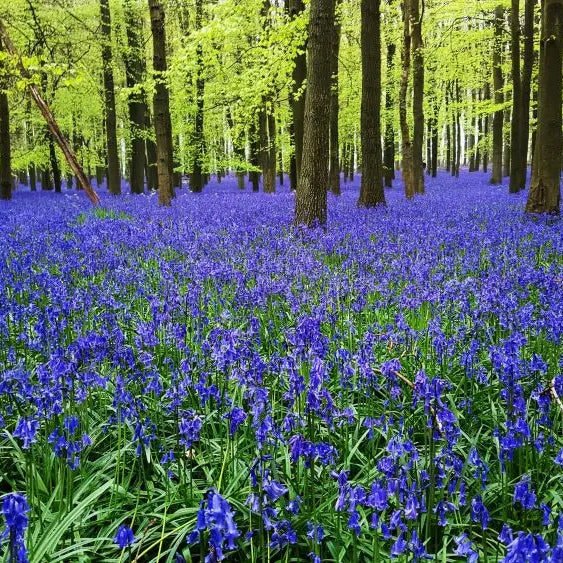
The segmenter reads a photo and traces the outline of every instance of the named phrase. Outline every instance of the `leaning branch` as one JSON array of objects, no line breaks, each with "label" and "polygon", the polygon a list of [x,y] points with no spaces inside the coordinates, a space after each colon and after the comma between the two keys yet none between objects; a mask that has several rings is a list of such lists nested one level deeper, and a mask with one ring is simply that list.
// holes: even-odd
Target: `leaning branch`
[{"label": "leaning branch", "polygon": [[42,97],[28,70],[24,66],[22,59],[10,38],[3,21],[0,18],[0,38],[5,47],[6,51],[14,57],[16,61],[18,69],[22,77],[27,81],[30,93],[48,125],[49,129],[64,155],[70,167],[76,176],[80,184],[93,204],[97,206],[100,202],[98,195],[91,186],[89,181],[69,144],[59,127],[49,107]]}]

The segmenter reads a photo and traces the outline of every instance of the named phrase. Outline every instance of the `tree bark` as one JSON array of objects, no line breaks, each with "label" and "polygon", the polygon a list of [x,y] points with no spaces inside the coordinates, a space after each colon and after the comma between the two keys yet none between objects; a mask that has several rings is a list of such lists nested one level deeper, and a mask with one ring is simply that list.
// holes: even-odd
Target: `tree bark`
[{"label": "tree bark", "polygon": [[542,10],[542,32],[540,46],[540,60],[538,106],[538,123],[532,182],[526,208],[526,213],[542,213],[559,214],[561,194],[561,155],[563,147],[562,130],[563,125],[562,114],[562,96],[563,0],[544,0]]},{"label": "tree bark", "polygon": [[522,85],[520,71],[520,41],[519,0],[512,0],[511,15],[511,53],[513,89],[512,100],[511,143],[511,155],[510,178],[509,189],[510,193],[516,193],[520,190],[522,174],[520,157],[521,135],[522,129],[521,125],[522,105]]},{"label": "tree bark", "polygon": [[387,78],[385,102],[386,114],[386,124],[384,144],[384,174],[386,187],[392,187],[392,180],[395,179],[395,133],[392,113],[394,105],[393,86],[392,73],[393,71],[396,48],[395,44],[388,44],[387,49]]},{"label": "tree bark", "polygon": [[153,41],[153,70],[156,83],[153,101],[157,159],[158,185],[158,197],[160,205],[170,205],[171,199],[175,196],[173,184],[173,155],[172,130],[169,103],[169,92],[167,82],[166,38],[165,29],[165,12],[160,0],[148,0],[150,12],[152,37]]},{"label": "tree bark", "polygon": [[521,85],[521,101],[520,124],[521,128],[520,137],[519,156],[520,162],[519,167],[521,171],[519,189],[525,189],[528,163],[529,134],[530,126],[530,110],[531,84],[534,61],[534,9],[536,0],[525,0],[524,46],[523,63]]},{"label": "tree bark", "polygon": [[273,108],[268,108],[265,100],[262,109],[259,114],[260,155],[260,165],[262,170],[263,186],[264,193],[275,193],[276,187],[276,124],[275,117],[271,112]]},{"label": "tree bark", "polygon": [[[203,177],[204,133],[204,104],[205,82],[203,74],[203,47],[201,41],[197,43],[196,52],[196,111],[194,133],[192,140],[193,162],[192,172],[190,176],[190,188],[193,193],[200,193],[203,188]],[[202,26],[203,12],[203,0],[196,0],[195,29],[200,30]]]},{"label": "tree bark", "polygon": [[[331,67],[332,79],[330,109],[330,157],[329,161],[330,177],[329,181],[331,192],[335,195],[341,195],[339,156],[339,58],[341,30],[340,16],[337,14],[333,28],[333,40],[331,56]],[[335,10],[340,4],[342,0],[335,0]]]},{"label": "tree bark", "polygon": [[307,75],[307,89],[305,104],[302,167],[298,182],[295,212],[296,223],[308,226],[325,225],[327,218],[327,196],[328,178],[330,101],[332,33],[334,22],[334,0],[311,0],[310,9],[309,34],[307,52],[308,56]]},{"label": "tree bark", "polygon": [[249,181],[252,183],[252,192],[259,192],[259,179],[260,175],[258,171],[260,164],[260,150],[259,133],[256,126],[255,120],[253,119],[250,125],[249,131],[250,143],[250,164],[252,169],[249,173]]},{"label": "tree bark", "polygon": [[403,31],[402,66],[402,72],[399,101],[399,112],[402,142],[402,175],[405,191],[405,196],[410,199],[415,195],[415,180],[413,177],[413,148],[411,139],[407,113],[407,96],[410,72],[411,50],[411,29],[410,0],[405,0],[402,5],[404,30]]},{"label": "tree bark", "polygon": [[[294,59],[294,65],[292,73],[292,77],[293,85],[291,94],[292,104],[292,117],[294,141],[294,149],[296,186],[299,181],[303,150],[304,123],[304,119],[306,91],[304,87],[305,80],[307,76],[307,68],[306,41],[304,41]],[[299,16],[306,9],[303,0],[288,0],[290,16],[294,18]]]},{"label": "tree bark", "polygon": [[[503,94],[504,83],[501,65],[502,63],[502,32],[504,16],[504,8],[500,5],[495,8],[495,40],[493,50],[493,78],[494,100],[495,107],[504,103],[504,92]],[[490,184],[502,184],[503,172],[502,168],[503,164],[503,139],[504,111],[501,109],[496,109],[494,113],[493,122],[493,137],[492,141],[493,145],[492,156],[492,172],[490,180]]]},{"label": "tree bark", "polygon": [[369,208],[379,205],[385,205],[385,197],[383,183],[381,134],[381,63],[380,0],[361,0],[361,40],[362,74],[361,127],[362,159],[362,173],[360,193],[358,205]]},{"label": "tree bark", "polygon": [[106,135],[107,157],[108,170],[107,174],[108,182],[107,188],[110,193],[116,195],[121,192],[117,136],[117,125],[114,80],[112,64],[111,29],[111,14],[108,0],[100,0],[101,27],[102,43],[102,58],[104,93],[105,125]]},{"label": "tree bark", "polygon": [[[12,195],[11,149],[10,136],[10,116],[7,93],[3,79],[0,83],[0,199],[5,200],[10,200]],[[0,52],[4,51],[3,50],[2,40],[0,38]],[[0,59],[0,71],[3,70],[3,65]]]},{"label": "tree bark", "polygon": [[420,10],[420,0],[410,0],[411,6],[412,38],[413,62],[413,155],[412,163],[413,165],[413,180],[416,193],[423,194],[425,190],[425,182],[423,164],[423,144],[425,124],[423,102],[424,104],[424,82],[425,78],[422,30],[422,14]]},{"label": "tree bark", "polygon": [[[144,192],[144,180],[146,160],[145,145],[145,136],[146,126],[145,115],[148,111],[144,93],[130,93],[128,100],[128,111],[131,139],[130,176],[130,188],[132,194],[140,194]],[[127,87],[131,89],[143,82],[146,70],[144,56],[141,50],[142,40],[140,33],[142,26],[142,20],[139,15],[137,0],[125,0],[125,20],[127,40],[127,51],[124,57]]]}]

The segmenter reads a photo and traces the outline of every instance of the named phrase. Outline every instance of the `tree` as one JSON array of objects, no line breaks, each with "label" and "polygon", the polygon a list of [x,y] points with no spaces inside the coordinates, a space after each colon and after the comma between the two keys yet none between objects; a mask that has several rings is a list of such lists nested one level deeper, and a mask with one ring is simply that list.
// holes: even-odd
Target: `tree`
[{"label": "tree", "polygon": [[130,91],[127,101],[131,141],[130,174],[130,186],[132,194],[140,194],[144,192],[144,181],[146,157],[145,138],[146,134],[145,115],[148,111],[144,92],[139,90],[139,85],[144,81],[146,70],[146,64],[141,50],[142,40],[141,34],[142,20],[139,13],[137,0],[125,0],[124,6],[125,10],[125,19],[127,42],[127,49],[124,56],[124,60],[126,72],[126,83]]},{"label": "tree", "polygon": [[562,98],[563,0],[544,0],[542,10],[542,29],[540,47],[540,60],[538,102],[538,122],[533,173],[526,209],[526,213],[544,213],[559,214],[561,194],[561,157],[563,146],[562,129],[563,125],[562,114]]},{"label": "tree", "polygon": [[[331,192],[335,195],[340,195],[341,191],[340,180],[339,139],[339,80],[338,76],[339,68],[339,56],[341,36],[341,26],[339,14],[336,14],[333,32],[333,46],[331,56],[331,69],[332,77],[331,94],[330,117],[330,161],[329,163],[330,175],[329,183]],[[341,4],[341,0],[335,0],[335,13]]]},{"label": "tree", "polygon": [[402,5],[403,17],[403,37],[402,60],[402,71],[399,101],[399,109],[402,143],[402,176],[405,189],[405,194],[408,199],[414,197],[415,191],[415,180],[413,177],[413,148],[410,133],[407,111],[407,96],[410,72],[411,50],[411,31],[410,0],[406,0]]},{"label": "tree", "polygon": [[[11,153],[10,134],[10,117],[7,92],[4,82],[4,80],[0,80],[0,199],[7,200],[11,199],[12,195]],[[3,51],[2,40],[0,37],[0,55]],[[2,59],[0,59],[0,72],[3,71]]]},{"label": "tree", "polygon": [[107,186],[109,192],[115,195],[121,193],[117,135],[117,125],[114,82],[112,63],[113,65],[111,41],[111,14],[108,0],[100,0],[102,47],[103,75],[105,110],[105,123],[107,154],[108,172],[107,176],[108,180]]},{"label": "tree", "polygon": [[384,144],[384,167],[385,185],[392,188],[392,181],[395,177],[395,131],[393,121],[393,116],[392,111],[394,106],[392,73],[394,65],[394,60],[396,48],[395,44],[391,43],[387,45],[387,77],[385,103],[386,115],[386,124]]},{"label": "tree", "polygon": [[152,37],[153,41],[153,67],[155,82],[155,91],[153,99],[154,115],[154,123],[156,138],[158,181],[159,203],[162,205],[170,205],[171,200],[174,196],[173,177],[173,150],[169,95],[166,72],[167,72],[165,18],[164,8],[159,0],[148,0],[150,12]]},{"label": "tree", "polygon": [[380,23],[380,0],[361,0],[361,37],[362,71],[361,133],[362,155],[362,172],[361,187],[358,205],[365,207],[372,207],[385,204],[383,181],[381,135],[381,46]]},{"label": "tree", "polygon": [[327,218],[327,206],[330,100],[332,35],[334,20],[334,0],[311,0],[310,9],[309,34],[307,53],[308,57],[307,74],[307,89],[305,101],[303,149],[301,172],[298,178],[295,212],[296,223],[308,226],[325,225]]},{"label": "tree", "polygon": [[512,0],[511,17],[511,46],[512,80],[513,89],[512,98],[511,143],[511,155],[510,178],[509,189],[510,193],[517,193],[521,189],[522,175],[520,153],[521,136],[522,96],[522,85],[520,73],[520,37],[519,0]]},{"label": "tree", "polygon": [[420,0],[410,0],[410,14],[412,30],[413,72],[413,144],[412,148],[413,152],[412,161],[413,170],[412,175],[415,192],[422,194],[425,190],[424,184],[423,161],[423,144],[425,124],[424,115],[424,85],[425,77],[422,32],[422,14],[420,8]]},{"label": "tree", "polygon": [[[290,93],[292,116],[292,127],[294,146],[294,173],[295,177],[292,183],[296,188],[300,176],[303,147],[304,123],[305,101],[305,81],[307,74],[306,41],[297,45],[297,51],[293,61],[292,80],[292,89]],[[290,17],[295,18],[299,16],[305,9],[303,0],[288,0]]]},{"label": "tree", "polygon": [[[193,160],[192,171],[190,177],[190,190],[195,193],[200,193],[203,188],[203,171],[202,167],[203,163],[204,141],[204,104],[205,82],[203,74],[203,45],[199,40],[196,49],[196,107],[195,124],[191,147],[193,151]],[[197,32],[202,28],[203,12],[203,0],[196,0],[195,28]]]},{"label": "tree", "polygon": [[524,49],[521,85],[520,131],[519,150],[519,160],[520,179],[519,190],[525,189],[527,170],[530,121],[530,111],[531,85],[534,62],[534,8],[537,0],[525,0],[524,33]]},{"label": "tree", "polygon": [[503,146],[503,131],[504,111],[499,107],[504,101],[504,92],[503,94],[504,82],[501,64],[503,15],[504,15],[503,7],[500,5],[495,8],[494,30],[493,65],[493,78],[494,102],[497,107],[494,113],[493,121],[492,158],[492,172],[490,180],[490,184],[502,184]]}]

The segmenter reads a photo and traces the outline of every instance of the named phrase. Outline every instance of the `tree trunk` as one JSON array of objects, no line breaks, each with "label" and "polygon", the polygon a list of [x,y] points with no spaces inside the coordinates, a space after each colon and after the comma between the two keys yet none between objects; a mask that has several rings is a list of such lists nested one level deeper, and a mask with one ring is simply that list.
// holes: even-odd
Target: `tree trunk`
[{"label": "tree trunk", "polygon": [[[510,131],[511,117],[511,112],[508,108],[504,113],[504,123],[503,127],[504,143],[503,170],[503,177],[510,177],[511,163],[511,135]],[[510,94],[508,91],[507,96],[507,102],[510,102]]]},{"label": "tree trunk", "polygon": [[381,49],[380,20],[380,0],[361,0],[361,41],[362,75],[361,126],[362,173],[360,194],[358,205],[364,207],[373,207],[379,205],[385,205],[385,197],[383,185],[381,138]]},{"label": "tree trunk", "polygon": [[[131,140],[130,175],[130,188],[132,194],[140,194],[144,192],[144,180],[146,160],[144,133],[146,129],[145,115],[148,111],[145,98],[143,93],[134,92],[129,94],[128,103],[128,110]],[[145,65],[144,54],[141,50],[142,40],[140,33],[142,26],[142,20],[139,14],[137,0],[125,0],[125,20],[127,40],[127,50],[124,56],[124,60],[126,72],[126,83],[128,88],[132,89],[143,82],[146,69]]]},{"label": "tree trunk", "polygon": [[[0,199],[5,200],[11,200],[12,194],[11,150],[10,137],[10,116],[7,93],[4,88],[3,79],[0,83]],[[0,70],[3,70],[4,63],[0,58]],[[3,51],[2,41],[0,39],[0,52]]]},{"label": "tree trunk", "polygon": [[260,165],[262,170],[263,184],[263,191],[266,193],[275,193],[276,187],[276,146],[275,142],[276,134],[276,127],[275,116],[270,113],[271,109],[266,107],[266,102],[259,114],[260,153]]},{"label": "tree trunk", "polygon": [[259,179],[260,175],[258,171],[260,164],[260,146],[257,128],[253,118],[249,129],[250,145],[250,164],[253,169],[249,173],[249,180],[252,185],[252,192],[259,192]]},{"label": "tree trunk", "polygon": [[425,191],[425,182],[423,164],[423,144],[425,123],[424,116],[424,63],[422,29],[422,14],[420,10],[420,0],[410,0],[411,6],[412,38],[413,62],[413,162],[413,178],[416,193],[423,194]]},{"label": "tree trunk", "polygon": [[[456,152],[456,165],[455,176],[459,177],[461,157],[461,124],[460,113],[459,108],[456,112],[456,139],[457,143]],[[458,108],[461,107],[461,88],[459,84],[459,80],[457,78],[455,82],[456,90],[457,102]]]},{"label": "tree trunk", "polygon": [[520,162],[519,167],[521,173],[519,189],[525,189],[528,164],[529,130],[530,128],[530,110],[531,84],[534,61],[534,8],[537,0],[525,0],[524,48],[523,63],[521,86],[520,138],[519,155]]},{"label": "tree trunk", "polygon": [[110,193],[115,195],[121,193],[120,182],[120,175],[118,154],[117,131],[117,125],[114,81],[112,63],[111,30],[111,15],[108,0],[100,0],[101,27],[102,45],[102,58],[104,93],[105,125],[106,133],[107,158],[108,170],[107,174],[108,182],[107,188]]},{"label": "tree trunk", "polygon": [[165,15],[163,7],[159,0],[148,0],[150,12],[152,37],[153,41],[153,69],[156,83],[153,101],[154,113],[154,122],[156,141],[159,205],[170,205],[171,199],[175,196],[173,184],[173,155],[172,132],[169,102],[169,94],[167,82],[166,40],[165,27]]},{"label": "tree trunk", "polygon": [[384,174],[386,187],[392,187],[392,181],[395,177],[395,133],[392,113],[394,104],[393,93],[393,83],[392,76],[396,46],[393,44],[388,44],[387,49],[387,77],[385,102],[386,114],[386,124],[384,144]]},{"label": "tree trunk", "polygon": [[563,0],[544,0],[542,10],[542,30],[540,46],[540,60],[538,106],[538,123],[532,182],[525,212],[560,214],[561,185],[561,155],[563,147],[562,134],[562,62],[563,40]]},{"label": "tree trunk", "polygon": [[328,184],[329,134],[331,80],[331,57],[334,20],[334,0],[311,0],[310,9],[309,34],[307,53],[308,57],[307,74],[307,90],[305,102],[303,149],[301,168],[298,184],[295,211],[296,223],[308,226],[325,225],[327,218],[327,190]]},{"label": "tree trunk", "polygon": [[510,180],[509,189],[510,193],[516,193],[520,191],[522,174],[520,155],[521,138],[522,128],[521,124],[522,108],[522,85],[520,71],[520,37],[519,6],[520,0],[512,0],[511,17],[511,52],[513,89],[512,100],[511,143],[511,153]]},{"label": "tree trunk", "polygon": [[[157,155],[156,142],[151,138],[147,138],[145,143],[146,147],[146,167],[145,174],[147,179],[147,183],[150,191],[154,191],[158,190],[158,172]],[[147,131],[153,132],[154,130],[152,123],[150,111],[148,105],[145,108],[145,127]]]},{"label": "tree trunk", "polygon": [[[489,130],[490,124],[489,126],[490,119],[488,114],[483,117],[483,136],[485,143],[483,149],[483,167],[482,169],[484,173],[488,173],[489,157],[489,147],[488,142]],[[484,100],[489,102],[490,98],[490,85],[487,81],[484,88]]]},{"label": "tree trunk", "polygon": [[[295,170],[296,182],[296,187],[299,180],[301,169],[301,165],[303,150],[304,122],[305,103],[306,93],[304,85],[307,74],[306,40],[300,47],[294,59],[294,66],[292,74],[293,86],[292,93],[292,117],[294,141]],[[290,15],[293,18],[298,16],[306,9],[303,0],[288,0]]]},{"label": "tree trunk", "polygon": [[466,135],[468,145],[469,159],[469,172],[474,172],[476,169],[476,140],[475,136],[476,122],[475,108],[476,98],[476,94],[474,90],[472,93],[472,99],[473,105],[472,112],[473,114],[470,121],[468,134]]},{"label": "tree trunk", "polygon": [[402,176],[405,189],[405,196],[410,199],[415,195],[415,181],[413,177],[413,150],[407,114],[407,97],[410,69],[411,52],[410,7],[410,0],[407,0],[402,3],[404,30],[403,38],[402,61],[402,72],[399,101],[399,111],[402,142]]},{"label": "tree trunk", "polygon": [[[193,165],[192,172],[190,176],[190,188],[193,193],[200,193],[203,188],[203,179],[202,175],[204,147],[204,103],[205,81],[203,74],[203,47],[200,40],[196,48],[196,111],[194,133],[192,141],[193,161]],[[196,0],[196,8],[195,27],[196,31],[201,29],[203,16],[203,0]]]},{"label": "tree trunk", "polygon": [[435,95],[434,100],[434,114],[432,120],[432,143],[431,166],[431,172],[433,178],[437,177],[438,159],[439,131],[439,109],[437,97]]},{"label": "tree trunk", "polygon": [[[499,5],[495,9],[495,40],[493,50],[493,76],[494,104],[497,106],[504,103],[504,95],[503,93],[504,83],[501,65],[502,63],[501,55],[502,51],[502,34],[504,15],[503,7]],[[502,184],[503,170],[502,171],[503,159],[503,127],[504,113],[502,109],[495,109],[493,120],[492,159],[492,172],[490,180],[490,184]]]},{"label": "tree trunk", "polygon": [[[332,80],[331,91],[330,114],[330,157],[329,161],[330,177],[329,181],[331,192],[335,195],[341,195],[339,156],[339,56],[341,33],[341,28],[340,17],[337,13],[333,29],[333,41],[331,57],[331,66]],[[335,0],[335,7],[340,6],[341,0]]]}]

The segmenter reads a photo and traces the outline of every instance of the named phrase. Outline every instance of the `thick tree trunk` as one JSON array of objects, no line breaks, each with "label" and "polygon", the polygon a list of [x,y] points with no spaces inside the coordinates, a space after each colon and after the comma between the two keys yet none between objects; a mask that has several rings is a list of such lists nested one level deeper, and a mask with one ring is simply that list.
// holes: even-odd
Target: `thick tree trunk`
[{"label": "thick tree trunk", "polygon": [[392,113],[394,105],[392,71],[393,73],[394,61],[396,46],[393,44],[388,44],[387,49],[387,77],[385,103],[386,113],[386,124],[384,144],[384,174],[386,187],[392,187],[392,180],[395,179],[395,133]]},{"label": "thick tree trunk", "polygon": [[[497,106],[504,103],[504,92],[503,94],[504,83],[501,65],[502,63],[501,55],[502,51],[502,33],[504,14],[503,7],[499,5],[495,9],[495,41],[493,49],[493,76],[494,104]],[[502,184],[503,172],[502,168],[503,164],[503,137],[504,113],[502,109],[496,109],[493,117],[492,162],[492,172],[490,180],[490,184]]]},{"label": "thick tree trunk", "polygon": [[[134,92],[129,95],[128,102],[128,112],[130,124],[131,145],[130,170],[130,188],[132,194],[140,194],[144,192],[144,182],[146,159],[144,134],[146,129],[145,115],[148,111],[143,93]],[[126,74],[126,83],[128,88],[132,89],[143,82],[146,69],[143,52],[141,51],[142,39],[140,32],[142,28],[142,20],[139,14],[137,0],[125,0],[125,18],[127,41],[127,49],[124,59]]]},{"label": "thick tree trunk", "polygon": [[402,142],[402,176],[405,189],[405,194],[408,199],[414,197],[415,191],[415,181],[413,177],[413,150],[407,114],[407,95],[410,71],[411,47],[410,4],[410,0],[406,1],[402,3],[404,28],[402,56],[402,72],[399,101],[399,111]]},{"label": "thick tree trunk", "polygon": [[302,163],[298,183],[295,212],[296,223],[308,226],[325,225],[327,218],[327,192],[328,182],[329,136],[331,69],[332,34],[334,23],[334,0],[311,0],[308,43],[307,88],[305,107]]},{"label": "thick tree trunk", "polygon": [[512,72],[513,91],[512,98],[513,106],[511,128],[511,150],[512,156],[510,170],[510,180],[509,189],[510,193],[516,193],[520,191],[522,174],[520,155],[521,138],[522,128],[521,124],[522,108],[522,85],[520,71],[520,35],[519,6],[520,0],[512,0],[511,17],[511,50]]},{"label": "thick tree trunk", "polygon": [[521,88],[520,136],[519,155],[520,162],[519,167],[521,173],[519,189],[521,190],[525,188],[528,163],[529,131],[530,127],[530,110],[531,84],[534,61],[534,8],[537,0],[525,0],[524,48]]},{"label": "thick tree trunk", "polygon": [[423,144],[425,123],[424,116],[424,62],[422,32],[422,13],[420,9],[420,0],[410,0],[411,6],[412,39],[413,61],[413,172],[413,178],[416,193],[423,194],[425,190],[425,182],[423,166]]},{"label": "thick tree trunk", "polygon": [[563,0],[544,0],[542,11],[542,31],[540,49],[540,64],[538,106],[538,124],[533,173],[529,196],[526,207],[526,212],[559,214],[561,194],[561,155],[563,147],[562,132],[562,66],[563,36]]},{"label": "thick tree trunk", "polygon": [[383,185],[381,138],[381,49],[380,20],[380,0],[361,0],[361,40],[362,74],[361,127],[362,159],[362,173],[360,194],[358,205],[364,207],[373,207],[379,205],[385,205],[385,197]]},{"label": "thick tree trunk", "polygon": [[[331,91],[330,114],[330,157],[329,161],[330,177],[329,182],[331,192],[335,195],[341,195],[339,156],[339,79],[338,75],[339,69],[339,56],[341,33],[341,26],[339,14],[336,16],[333,31],[333,41],[331,57],[331,66],[332,80]],[[335,8],[340,5],[341,0],[335,0]]]},{"label": "thick tree trunk", "polygon": [[[205,81],[203,75],[203,47],[200,41],[196,48],[196,111],[194,133],[192,141],[193,161],[193,165],[192,172],[190,176],[190,190],[195,193],[200,193],[203,188],[203,179],[202,175],[204,147],[204,103]],[[200,30],[202,26],[203,14],[203,0],[196,0],[195,29]]]},{"label": "thick tree trunk", "polygon": [[152,37],[153,41],[153,69],[156,83],[153,101],[154,113],[154,123],[156,140],[159,204],[169,206],[174,195],[173,178],[173,155],[172,132],[169,102],[169,94],[166,74],[167,70],[166,51],[165,17],[164,8],[159,0],[148,0],[150,12]]},{"label": "thick tree trunk", "polygon": [[[294,66],[292,74],[293,85],[292,96],[292,117],[294,141],[294,148],[296,187],[299,180],[303,150],[304,122],[305,103],[306,93],[304,85],[307,73],[306,41],[299,46],[299,50],[294,59]],[[289,5],[290,17],[298,17],[305,9],[304,0],[288,0]]]},{"label": "thick tree trunk", "polygon": [[109,192],[115,195],[121,193],[120,182],[120,177],[117,136],[117,125],[114,81],[112,64],[111,31],[111,15],[108,0],[100,0],[101,27],[102,43],[102,54],[105,120],[107,154],[108,174],[108,183],[107,187]]}]

